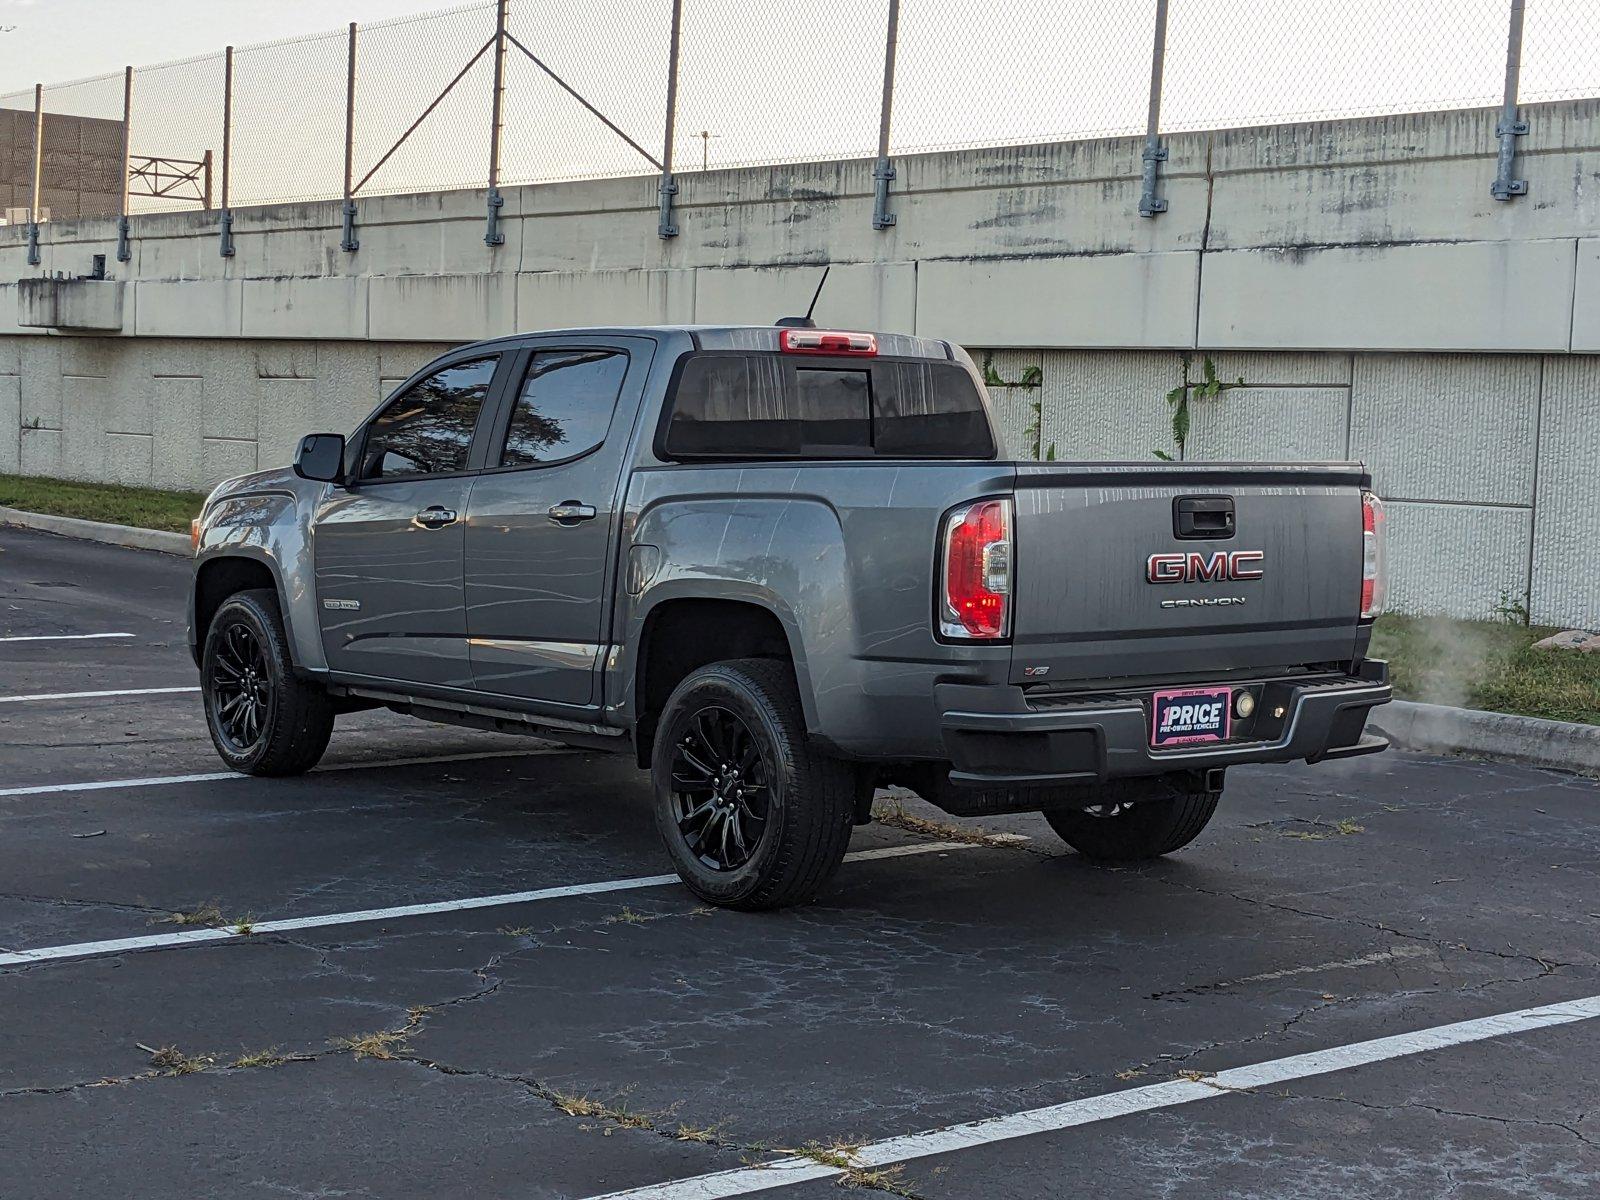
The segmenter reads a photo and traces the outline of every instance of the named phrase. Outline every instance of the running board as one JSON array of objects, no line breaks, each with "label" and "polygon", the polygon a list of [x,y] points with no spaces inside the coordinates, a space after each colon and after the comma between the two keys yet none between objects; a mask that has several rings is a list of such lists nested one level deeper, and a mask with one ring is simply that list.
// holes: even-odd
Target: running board
[{"label": "running board", "polygon": [[548,737],[558,741],[617,751],[627,749],[626,730],[511,709],[431,698],[426,698],[352,684],[335,684],[330,691],[377,701],[395,712],[439,723],[484,729],[493,732]]}]

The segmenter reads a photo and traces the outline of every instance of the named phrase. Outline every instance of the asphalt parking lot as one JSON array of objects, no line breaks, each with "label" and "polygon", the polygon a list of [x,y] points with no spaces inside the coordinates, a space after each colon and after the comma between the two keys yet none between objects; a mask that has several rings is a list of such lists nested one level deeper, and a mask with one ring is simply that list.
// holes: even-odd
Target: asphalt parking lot
[{"label": "asphalt parking lot", "polygon": [[703,909],[672,880],[650,824],[644,776],[621,759],[369,713],[342,719],[322,768],[297,780],[227,777],[207,741],[182,627],[187,565],[179,559],[0,529],[0,1191],[6,1196],[652,1197],[829,1197],[842,1185],[914,1197],[1588,1197],[1600,1193],[1600,959],[1600,783],[1551,772],[1391,753],[1338,765],[1234,769],[1219,817],[1190,849],[1150,867],[1092,868],[1030,816],[976,826],[911,803],[912,819],[860,828],[843,871],[817,905],[761,916]]}]

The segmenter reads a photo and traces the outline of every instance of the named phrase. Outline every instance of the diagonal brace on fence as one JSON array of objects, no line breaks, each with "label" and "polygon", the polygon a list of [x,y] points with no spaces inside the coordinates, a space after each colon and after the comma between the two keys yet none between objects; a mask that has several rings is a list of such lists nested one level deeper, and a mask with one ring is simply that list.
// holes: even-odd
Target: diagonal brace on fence
[{"label": "diagonal brace on fence", "polygon": [[659,160],[633,139],[537,56],[514,35],[508,32],[506,36],[508,41],[523,53],[530,61],[602,123],[659,171],[665,169]]},{"label": "diagonal brace on fence", "polygon": [[399,138],[350,190],[351,196],[355,195],[400,148],[426,119],[463,79],[472,68],[496,42],[497,38],[492,36],[487,40]]}]

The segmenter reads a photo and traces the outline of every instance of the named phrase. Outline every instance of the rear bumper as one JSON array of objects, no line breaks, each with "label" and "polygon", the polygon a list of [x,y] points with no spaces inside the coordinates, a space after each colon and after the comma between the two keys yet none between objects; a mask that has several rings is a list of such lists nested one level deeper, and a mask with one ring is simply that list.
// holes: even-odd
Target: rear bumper
[{"label": "rear bumper", "polygon": [[[950,783],[965,787],[1084,784],[1261,762],[1318,761],[1377,752],[1388,747],[1387,739],[1363,733],[1370,710],[1391,700],[1386,662],[1366,661],[1355,676],[1317,676],[1303,682],[1282,680],[1267,685],[1270,708],[1258,737],[1183,749],[1153,750],[1149,744],[1149,712],[1145,695],[1131,692],[1031,704],[1021,711],[975,711],[952,708],[941,713],[943,742],[951,764]],[[1272,719],[1269,713],[1282,706],[1283,717]]]}]

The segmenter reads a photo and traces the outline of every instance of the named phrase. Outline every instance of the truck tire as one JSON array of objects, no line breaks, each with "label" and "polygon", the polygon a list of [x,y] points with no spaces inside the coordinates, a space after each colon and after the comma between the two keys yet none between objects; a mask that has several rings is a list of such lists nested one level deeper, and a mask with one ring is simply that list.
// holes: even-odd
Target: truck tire
[{"label": "truck tire", "polygon": [[1090,810],[1071,808],[1047,810],[1043,814],[1054,831],[1071,847],[1091,860],[1106,862],[1131,862],[1151,859],[1178,850],[1193,841],[1210,821],[1220,798],[1221,791],[1188,792],[1174,789],[1170,796],[1140,800],[1130,804],[1109,801]]},{"label": "truck tire", "polygon": [[251,589],[232,594],[219,606],[208,628],[202,658],[202,695],[209,733],[220,756],[231,769],[250,775],[277,776],[304,773],[317,763],[326,749],[334,722],[333,702],[326,692],[295,676],[275,595],[270,589]]},{"label": "truck tire", "polygon": [[656,825],[680,877],[695,895],[712,904],[744,910],[773,909],[811,901],[839,866],[851,838],[857,780],[854,768],[818,753],[809,740],[790,664],[768,659],[740,659],[711,664],[696,670],[678,684],[664,705],[651,757]]}]

